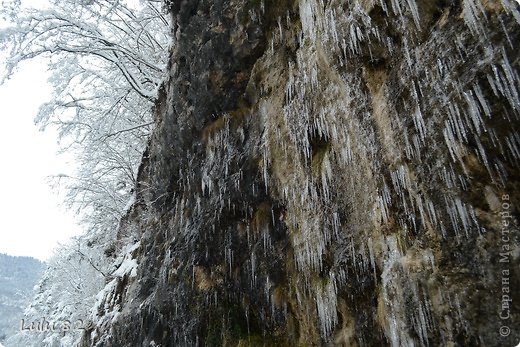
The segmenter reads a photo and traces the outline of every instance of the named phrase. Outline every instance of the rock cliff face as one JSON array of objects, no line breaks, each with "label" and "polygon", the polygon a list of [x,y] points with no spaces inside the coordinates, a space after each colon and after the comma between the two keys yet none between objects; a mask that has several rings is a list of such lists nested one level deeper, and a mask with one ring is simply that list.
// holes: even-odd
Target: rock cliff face
[{"label": "rock cliff face", "polygon": [[518,216],[520,177],[519,67],[520,17],[516,2],[492,0],[186,0],[168,2],[175,24],[169,76],[156,102],[156,127],[140,166],[136,201],[121,224],[120,238],[134,237],[137,243],[127,251],[127,260],[100,296],[94,328],[81,341],[87,346],[513,346],[520,341],[520,282]]}]

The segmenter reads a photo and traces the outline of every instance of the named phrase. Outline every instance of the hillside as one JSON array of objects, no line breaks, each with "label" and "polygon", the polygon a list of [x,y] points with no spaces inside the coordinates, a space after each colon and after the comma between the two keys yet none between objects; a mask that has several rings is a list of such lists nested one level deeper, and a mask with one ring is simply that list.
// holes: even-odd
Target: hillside
[{"label": "hillside", "polygon": [[18,330],[20,326],[20,321],[23,317],[23,311],[33,298],[34,294],[33,288],[38,282],[46,265],[39,260],[29,257],[12,256],[4,254],[0,254],[0,342],[4,342],[6,338]]}]

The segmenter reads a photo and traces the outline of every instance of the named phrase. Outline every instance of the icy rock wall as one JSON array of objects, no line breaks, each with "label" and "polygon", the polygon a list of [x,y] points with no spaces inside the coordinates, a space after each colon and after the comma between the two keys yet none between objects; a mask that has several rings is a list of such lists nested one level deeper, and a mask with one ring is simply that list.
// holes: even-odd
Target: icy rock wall
[{"label": "icy rock wall", "polygon": [[520,18],[517,2],[502,0],[366,0],[232,1],[187,0],[168,3],[175,24],[169,76],[156,104],[156,127],[140,167],[137,201],[122,222],[119,233],[141,241],[132,250],[132,275],[120,271],[107,287],[92,315],[96,326],[83,337],[84,346],[439,346],[512,346],[520,340],[520,288],[518,215],[520,148],[519,52]]}]

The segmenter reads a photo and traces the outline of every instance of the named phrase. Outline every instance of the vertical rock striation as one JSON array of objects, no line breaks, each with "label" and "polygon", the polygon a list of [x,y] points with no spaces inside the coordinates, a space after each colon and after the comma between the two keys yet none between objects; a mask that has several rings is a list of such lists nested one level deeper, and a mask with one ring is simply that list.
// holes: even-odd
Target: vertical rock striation
[{"label": "vertical rock striation", "polygon": [[94,325],[81,342],[86,346],[514,346],[520,339],[520,255],[518,225],[520,138],[519,58],[520,16],[516,2],[505,0],[228,0],[169,1],[175,36],[170,61],[170,73],[156,103],[156,126],[140,167],[136,201],[121,224],[120,238],[134,237],[137,243],[126,251],[126,260],[99,297]]}]

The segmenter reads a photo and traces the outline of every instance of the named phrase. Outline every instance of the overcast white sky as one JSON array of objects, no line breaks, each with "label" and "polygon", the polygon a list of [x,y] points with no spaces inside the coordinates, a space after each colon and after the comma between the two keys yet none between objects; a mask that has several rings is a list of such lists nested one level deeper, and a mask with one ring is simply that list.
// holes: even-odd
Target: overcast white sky
[{"label": "overcast white sky", "polygon": [[59,242],[64,243],[68,237],[79,233],[79,227],[75,224],[73,214],[57,206],[61,201],[48,185],[48,175],[72,171],[71,166],[57,156],[57,141],[54,133],[40,132],[33,121],[39,106],[50,98],[50,90],[46,82],[47,78],[46,65],[36,62],[28,62],[5,84],[0,87],[0,161],[0,252],[15,255],[31,256],[44,260],[52,254],[52,250]]}]

